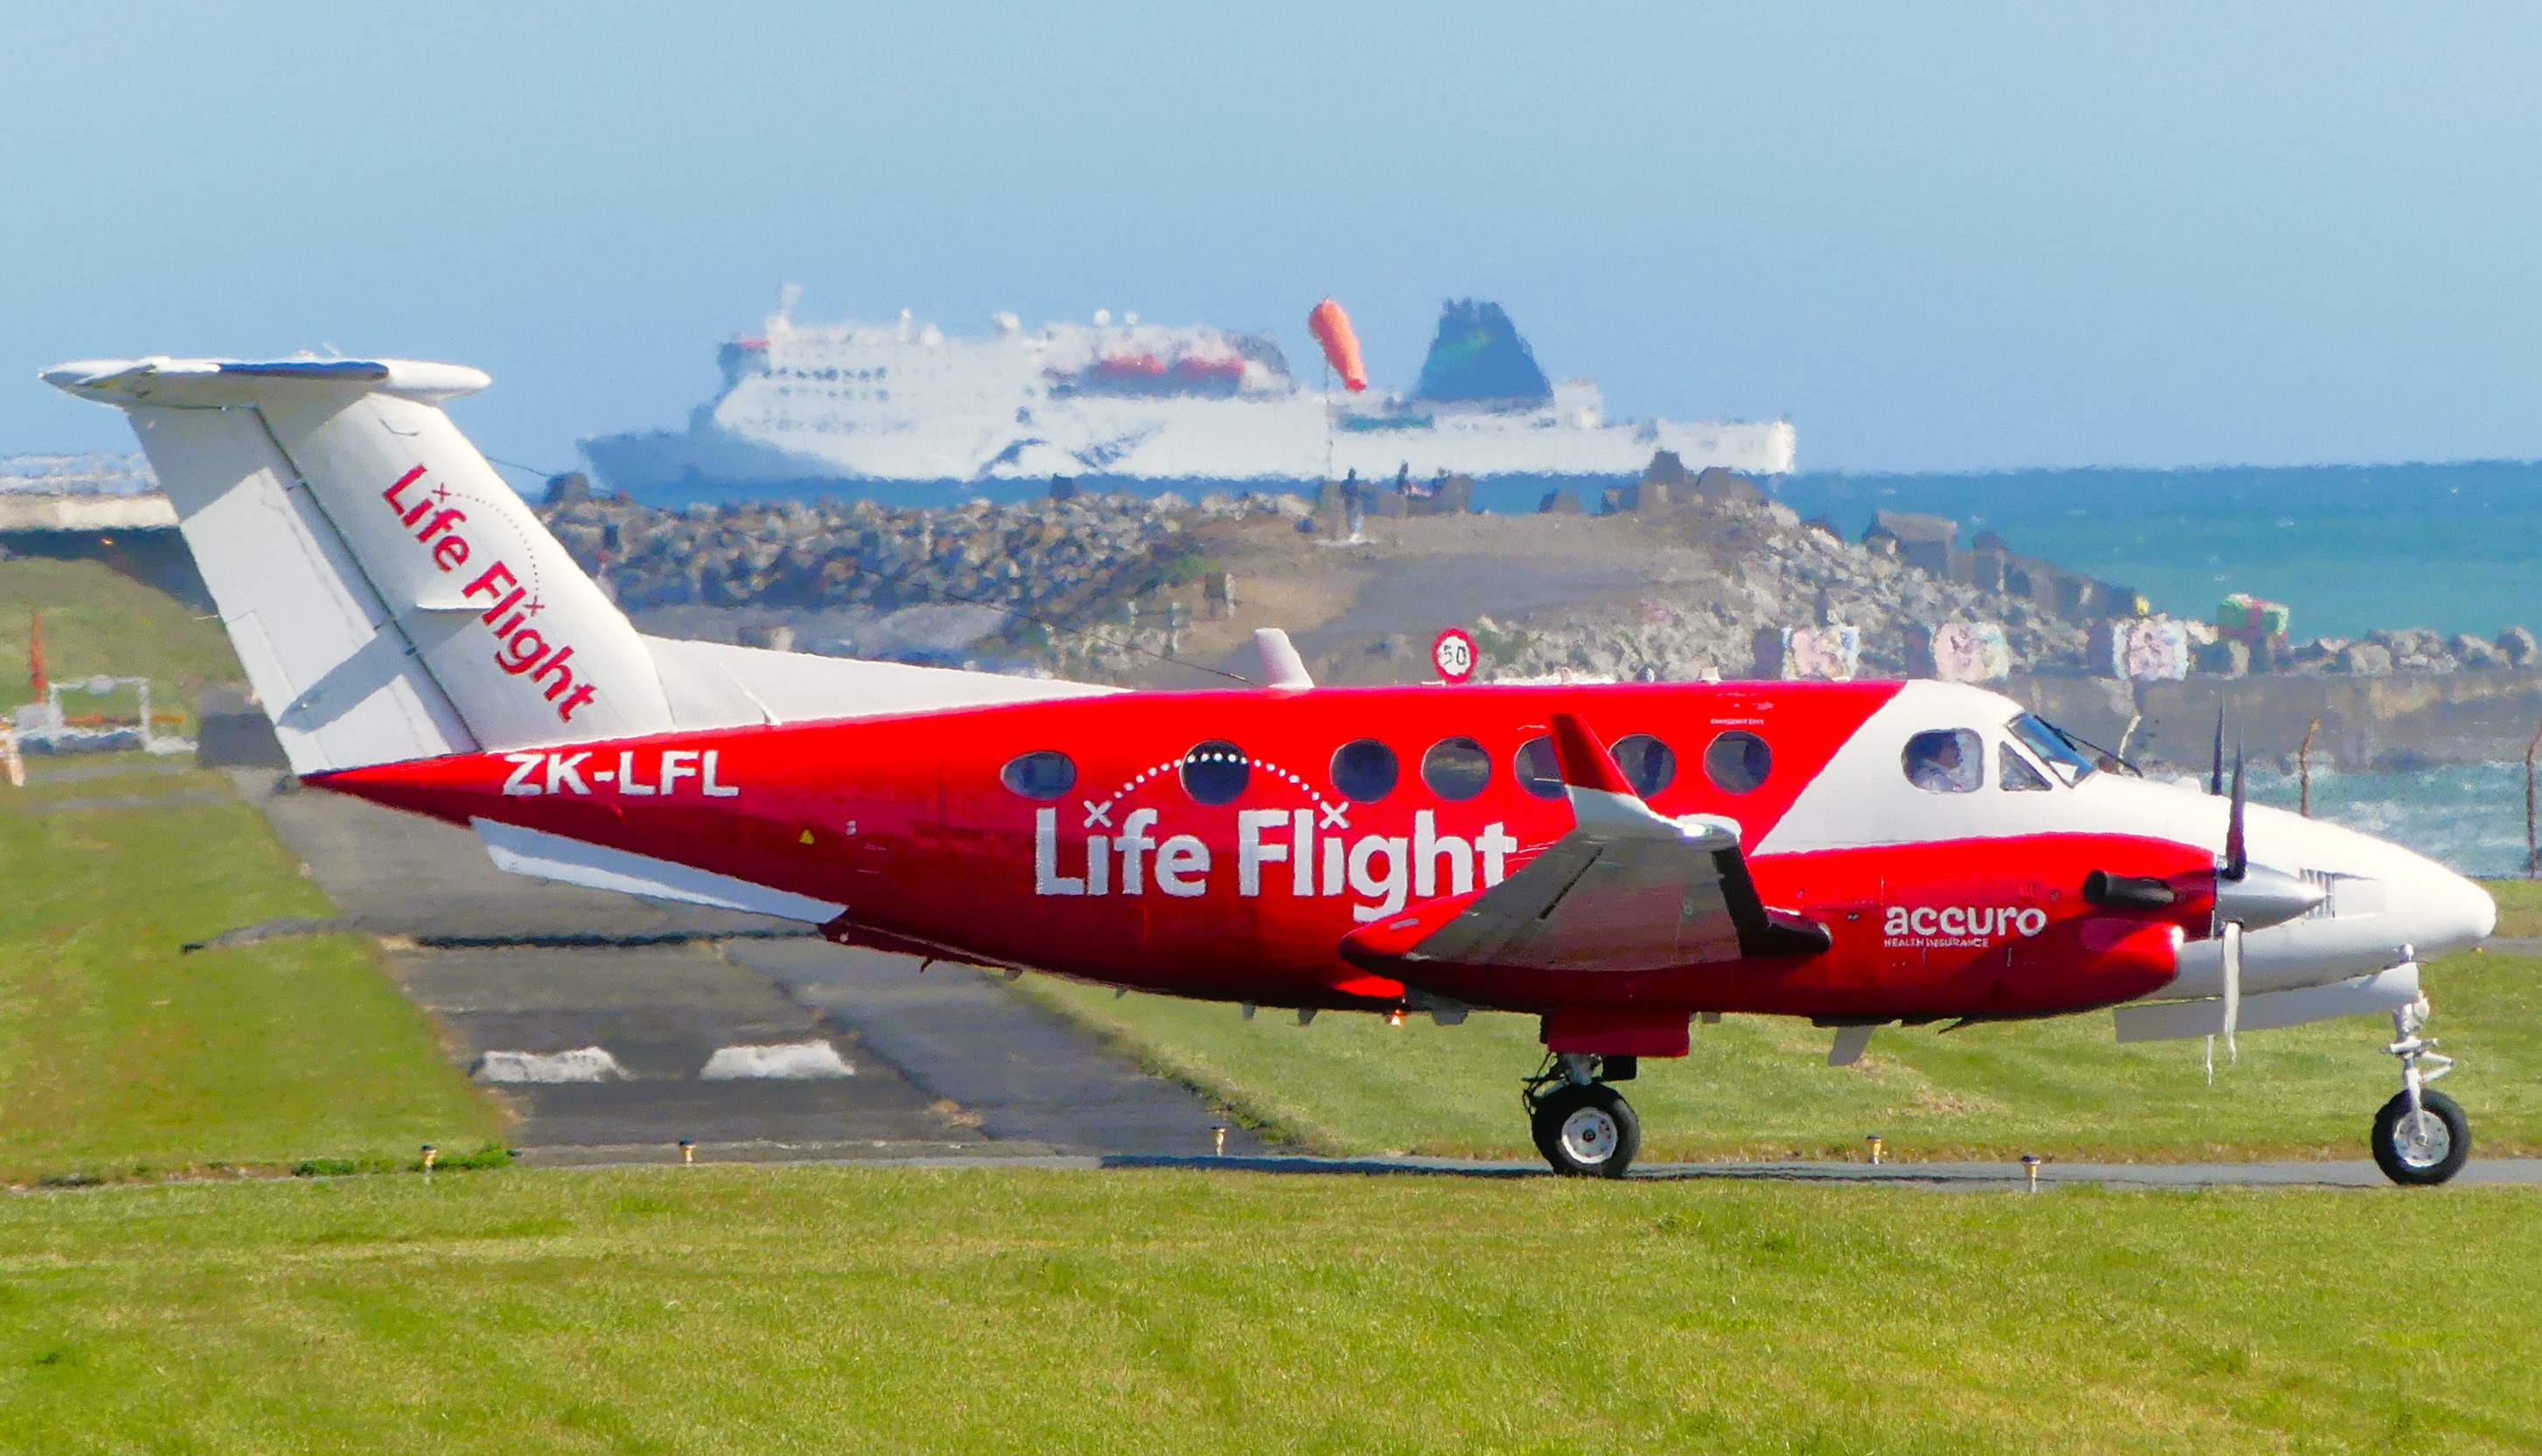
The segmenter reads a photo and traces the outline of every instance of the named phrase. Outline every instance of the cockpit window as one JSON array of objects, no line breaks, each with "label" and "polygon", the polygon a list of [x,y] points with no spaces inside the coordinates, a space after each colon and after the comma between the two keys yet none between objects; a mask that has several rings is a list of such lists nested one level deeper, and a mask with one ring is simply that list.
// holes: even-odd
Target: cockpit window
[{"label": "cockpit window", "polygon": [[1976,791],[1983,784],[1982,744],[1978,734],[1968,728],[1920,732],[1908,740],[1902,758],[1906,778],[1918,788],[1933,793],[1967,793]]},{"label": "cockpit window", "polygon": [[2048,791],[2052,786],[2044,775],[2018,752],[2009,746],[1999,744],[1997,748],[1998,766],[1998,786],[2005,791]]},{"label": "cockpit window", "polygon": [[2025,713],[2009,723],[2009,730],[2018,741],[2035,755],[2068,785],[2078,783],[2097,769],[2099,754],[2088,751],[2081,742],[2035,715]]}]

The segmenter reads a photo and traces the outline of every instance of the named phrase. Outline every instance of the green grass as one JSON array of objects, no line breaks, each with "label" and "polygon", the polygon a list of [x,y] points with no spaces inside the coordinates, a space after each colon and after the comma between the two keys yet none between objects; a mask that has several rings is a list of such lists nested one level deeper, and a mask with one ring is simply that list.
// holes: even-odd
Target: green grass
[{"label": "green grass", "polygon": [[[2243,1036],[2239,1065],[2220,1063],[2209,1088],[2199,1042],[2116,1045],[2106,1014],[2057,1021],[1878,1032],[1865,1058],[1848,1069],[1824,1064],[1831,1034],[1791,1019],[1736,1016],[1694,1029],[1693,1054],[1683,1060],[1646,1060],[1626,1091],[1643,1123],[1645,1159],[1860,1156],[1866,1134],[1880,1133],[1898,1158],[2043,1156],[2156,1161],[2257,1156],[2361,1157],[2372,1114],[2399,1086],[2385,1021],[2357,1017]],[[1533,1018],[1478,1013],[1457,1028],[1328,1012],[1307,1028],[1269,1010],[1248,1022],[1234,1008],[1027,978],[1020,985],[1159,1070],[1183,1079],[1257,1124],[1325,1151],[1531,1157],[1518,1084],[1542,1056]],[[2472,1114],[2476,1147],[2487,1154],[2542,1149],[2542,959],[2494,953],[2455,957],[2429,969],[2434,1032],[2461,1066],[2444,1085]]]},{"label": "green grass", "polygon": [[2496,933],[2503,936],[2521,937],[2542,937],[2542,881],[2519,879],[2484,881],[2499,906],[2500,918]]},{"label": "green grass", "polygon": [[0,1447],[16,1450],[1194,1452],[2513,1451],[2542,1445],[2531,1270],[2542,1265],[2542,1221],[2527,1191],[1934,1194],[1886,1189],[962,1170],[724,1168],[155,1187],[0,1200]]},{"label": "green grass", "polygon": [[[60,682],[102,674],[151,679],[158,711],[191,710],[190,690],[201,683],[239,681],[244,675],[217,620],[199,619],[166,594],[118,574],[99,562],[25,558],[0,561],[0,710],[10,709],[26,696],[31,616],[40,608],[49,675]],[[91,710],[76,694],[65,700],[71,712]]]},{"label": "green grass", "polygon": [[184,955],[181,946],[262,918],[335,912],[251,807],[239,801],[34,813],[46,801],[227,790],[219,774],[155,772],[127,760],[133,771],[11,790],[0,784],[0,864],[8,868],[0,908],[0,1182],[118,1177],[231,1166],[287,1167],[310,1158],[404,1162],[428,1140],[457,1151],[500,1136],[500,1119],[445,1058],[427,1019],[396,989],[367,941],[349,935],[288,940]]}]

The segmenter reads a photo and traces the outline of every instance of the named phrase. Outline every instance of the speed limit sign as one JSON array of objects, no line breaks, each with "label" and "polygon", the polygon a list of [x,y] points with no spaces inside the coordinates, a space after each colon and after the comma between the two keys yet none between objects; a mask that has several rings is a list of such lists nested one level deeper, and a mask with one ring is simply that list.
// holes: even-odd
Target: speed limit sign
[{"label": "speed limit sign", "polygon": [[1432,660],[1446,683],[1462,684],[1471,678],[1478,660],[1473,638],[1462,628],[1451,627],[1441,631],[1433,642]]}]

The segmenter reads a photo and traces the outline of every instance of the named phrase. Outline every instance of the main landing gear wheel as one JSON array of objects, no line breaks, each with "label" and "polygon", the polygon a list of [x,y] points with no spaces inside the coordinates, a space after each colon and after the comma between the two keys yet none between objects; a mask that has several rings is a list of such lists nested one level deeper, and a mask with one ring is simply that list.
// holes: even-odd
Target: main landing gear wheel
[{"label": "main landing gear wheel", "polygon": [[2467,1118],[2458,1104],[2447,1095],[2424,1089],[2419,1095],[2420,1107],[2414,1111],[2408,1090],[2393,1096],[2380,1110],[2372,1127],[2371,1149],[2375,1162],[2391,1181],[2407,1186],[2432,1186],[2446,1182],[2462,1169],[2471,1147]]},{"label": "main landing gear wheel", "polygon": [[1534,1143],[1556,1172],[1567,1176],[1622,1178],[1639,1149],[1640,1131],[1636,1115],[1621,1096],[1602,1082],[1561,1084],[1533,1099],[1530,1113]]}]

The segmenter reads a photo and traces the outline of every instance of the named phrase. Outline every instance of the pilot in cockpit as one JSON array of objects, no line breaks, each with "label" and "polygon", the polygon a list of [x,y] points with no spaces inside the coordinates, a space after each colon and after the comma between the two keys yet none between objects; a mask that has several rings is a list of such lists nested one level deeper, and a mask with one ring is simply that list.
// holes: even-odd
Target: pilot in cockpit
[{"label": "pilot in cockpit", "polygon": [[1918,788],[1933,793],[1965,793],[1977,791],[1982,780],[1981,752],[1975,734],[1965,730],[1937,730],[1917,734],[1908,741],[1903,758],[1907,778]]}]

